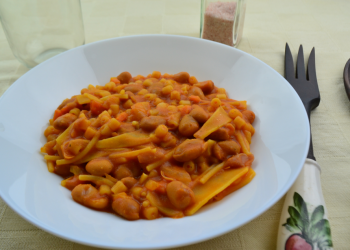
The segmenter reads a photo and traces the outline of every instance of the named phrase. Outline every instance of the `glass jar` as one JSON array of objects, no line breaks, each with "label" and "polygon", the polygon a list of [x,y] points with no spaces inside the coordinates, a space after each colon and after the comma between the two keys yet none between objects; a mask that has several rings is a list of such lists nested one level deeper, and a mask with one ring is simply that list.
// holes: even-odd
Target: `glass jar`
[{"label": "glass jar", "polygon": [[67,50],[84,44],[85,40],[80,0],[0,0],[0,18],[6,37],[14,55],[18,60],[29,68],[33,67],[49,58]]},{"label": "glass jar", "polygon": [[237,47],[242,37],[245,14],[246,4],[245,0],[220,1],[214,0],[201,0],[201,15],[200,36],[201,38],[210,40],[222,43],[230,46]]}]

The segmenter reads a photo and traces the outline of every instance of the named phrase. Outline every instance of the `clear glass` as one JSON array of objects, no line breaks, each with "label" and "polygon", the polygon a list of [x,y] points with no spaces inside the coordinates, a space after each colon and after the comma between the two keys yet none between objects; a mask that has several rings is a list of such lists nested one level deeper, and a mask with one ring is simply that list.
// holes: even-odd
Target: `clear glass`
[{"label": "clear glass", "polygon": [[243,28],[245,16],[246,4],[246,0],[233,0],[229,1],[225,0],[221,1],[213,0],[201,0],[201,13],[200,36],[201,38],[210,40],[222,43],[230,46],[237,47],[242,37],[243,33]]},{"label": "clear glass", "polygon": [[80,0],[0,0],[0,19],[9,44],[15,57],[22,63],[29,68],[31,68],[53,56],[70,49],[84,44],[85,40]]}]

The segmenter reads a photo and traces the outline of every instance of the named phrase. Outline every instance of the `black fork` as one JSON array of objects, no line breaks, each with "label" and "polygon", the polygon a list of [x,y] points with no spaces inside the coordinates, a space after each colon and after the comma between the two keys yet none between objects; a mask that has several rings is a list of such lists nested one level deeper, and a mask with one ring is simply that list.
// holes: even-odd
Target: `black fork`
[{"label": "black fork", "polygon": [[[315,48],[313,48],[310,54],[307,67],[307,72],[305,73],[304,57],[303,52],[303,48],[301,44],[298,52],[296,75],[294,71],[294,67],[293,58],[289,47],[286,43],[285,54],[285,77],[298,94],[302,101],[306,110],[310,123],[310,116],[311,110],[315,109],[319,105],[320,101],[320,95],[317,82],[315,62]],[[310,145],[308,154],[307,158],[311,159],[316,160],[313,153],[313,148],[311,134],[311,126],[310,128]]]}]

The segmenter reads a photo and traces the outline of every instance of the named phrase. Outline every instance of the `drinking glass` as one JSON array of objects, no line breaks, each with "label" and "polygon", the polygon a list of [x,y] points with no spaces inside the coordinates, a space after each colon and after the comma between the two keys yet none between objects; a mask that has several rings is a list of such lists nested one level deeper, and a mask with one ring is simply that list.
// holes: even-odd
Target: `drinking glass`
[{"label": "drinking glass", "polygon": [[222,43],[230,46],[237,47],[242,37],[246,6],[246,0],[227,0],[220,1],[214,0],[201,0],[201,13],[200,36],[201,38],[210,40]]},{"label": "drinking glass", "polygon": [[0,0],[0,19],[9,44],[15,57],[22,63],[29,68],[31,68],[53,56],[70,49],[84,44],[85,40],[80,0]]}]

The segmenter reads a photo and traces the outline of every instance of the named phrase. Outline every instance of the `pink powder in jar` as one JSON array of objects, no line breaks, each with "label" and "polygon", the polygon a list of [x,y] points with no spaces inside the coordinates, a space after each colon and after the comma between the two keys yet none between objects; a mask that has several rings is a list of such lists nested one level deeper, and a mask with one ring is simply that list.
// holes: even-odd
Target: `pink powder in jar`
[{"label": "pink powder in jar", "polygon": [[218,1],[220,2],[215,2],[209,3],[206,9],[204,16],[204,23],[203,27],[202,38],[222,43],[233,47],[233,37],[234,21],[237,3],[235,2],[222,2]]}]

